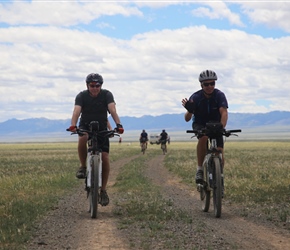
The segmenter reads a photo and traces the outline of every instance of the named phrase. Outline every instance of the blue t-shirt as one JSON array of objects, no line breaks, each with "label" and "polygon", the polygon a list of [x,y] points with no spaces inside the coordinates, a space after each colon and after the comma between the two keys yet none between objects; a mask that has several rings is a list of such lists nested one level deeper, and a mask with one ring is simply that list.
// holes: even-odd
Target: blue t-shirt
[{"label": "blue t-shirt", "polygon": [[221,115],[219,110],[221,107],[228,108],[228,105],[227,100],[225,94],[221,91],[215,88],[210,98],[206,98],[202,89],[194,93],[190,96],[189,101],[192,101],[194,104],[194,117],[193,119],[194,123],[199,124],[205,126],[207,122],[220,122],[221,118]]}]

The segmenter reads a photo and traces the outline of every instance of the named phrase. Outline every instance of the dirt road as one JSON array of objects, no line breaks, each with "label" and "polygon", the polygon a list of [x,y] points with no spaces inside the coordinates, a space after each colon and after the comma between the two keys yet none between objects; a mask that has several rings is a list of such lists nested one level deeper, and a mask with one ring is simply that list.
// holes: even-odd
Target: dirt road
[{"label": "dirt road", "polygon": [[[216,249],[290,249],[290,232],[274,226],[270,223],[260,223],[256,221],[247,220],[237,215],[237,209],[229,205],[224,200],[222,218],[218,219],[214,218],[212,209],[209,213],[201,212],[198,198],[198,194],[194,187],[190,187],[181,183],[181,180],[175,176],[171,175],[163,165],[164,156],[160,155],[150,160],[147,165],[146,175],[157,185],[162,187],[162,196],[172,201],[174,207],[182,209],[189,212],[192,216],[192,223],[189,228],[178,228],[178,225],[172,225],[172,230],[176,230],[176,237],[187,237],[184,241],[184,245],[180,245],[178,249],[207,249],[208,243]],[[32,239],[27,246],[27,249],[118,249],[137,249],[135,248],[130,248],[129,235],[126,236],[126,232],[119,230],[117,226],[118,221],[116,217],[112,212],[114,205],[113,201],[109,206],[99,208],[98,219],[92,220],[88,212],[88,204],[85,193],[82,185],[70,196],[63,198],[50,214],[38,224],[37,231]],[[121,167],[135,158],[142,155],[120,160],[111,164],[111,172],[108,190],[112,201],[118,196],[112,187],[116,180],[116,177]],[[151,243],[152,249],[164,249],[160,243]],[[131,234],[128,230],[127,234]]]}]

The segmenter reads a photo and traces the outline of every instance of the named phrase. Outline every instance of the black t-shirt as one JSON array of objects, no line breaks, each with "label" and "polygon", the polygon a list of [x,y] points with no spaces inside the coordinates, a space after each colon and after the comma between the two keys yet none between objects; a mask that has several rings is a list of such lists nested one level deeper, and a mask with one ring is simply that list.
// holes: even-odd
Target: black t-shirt
[{"label": "black t-shirt", "polygon": [[114,98],[111,92],[105,89],[101,89],[100,93],[95,97],[90,96],[88,89],[81,92],[76,96],[75,101],[75,105],[81,106],[82,107],[80,120],[80,125],[86,125],[90,123],[92,121],[98,121],[100,126],[100,130],[104,130],[107,128],[108,114],[108,104],[114,102]]},{"label": "black t-shirt", "polygon": [[167,140],[168,134],[165,132],[163,132],[159,135],[161,136],[160,140]]},{"label": "black t-shirt", "polygon": [[146,132],[142,132],[140,136],[142,137],[140,138],[146,138],[147,140],[148,134]]}]

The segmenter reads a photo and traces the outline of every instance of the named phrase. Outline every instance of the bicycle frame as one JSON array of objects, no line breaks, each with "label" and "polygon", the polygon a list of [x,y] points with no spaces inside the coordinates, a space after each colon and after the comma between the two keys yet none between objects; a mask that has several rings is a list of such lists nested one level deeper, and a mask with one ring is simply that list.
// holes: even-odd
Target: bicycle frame
[{"label": "bicycle frame", "polygon": [[168,141],[164,140],[162,140],[160,141],[161,145],[161,148],[164,155],[167,153],[167,147],[166,142]]},{"label": "bicycle frame", "polygon": [[87,143],[88,147],[87,152],[88,150],[87,159],[87,173],[86,184],[86,188],[90,188],[91,186],[91,176],[92,168],[95,162],[99,163],[98,164],[98,166],[97,173],[99,177],[98,180],[98,186],[101,187],[102,181],[102,152],[98,145],[97,134],[96,134],[91,137],[93,138],[89,138]]},{"label": "bicycle frame", "polygon": [[141,142],[141,150],[143,154],[145,154],[146,146],[146,140],[145,142]]},{"label": "bicycle frame", "polygon": [[[214,161],[213,158],[218,158],[221,168],[221,175],[223,172],[223,168],[222,161],[223,163],[222,157],[222,153],[217,147],[217,140],[214,138],[208,138],[208,143],[207,152],[203,163],[206,182],[208,184],[207,187],[207,188],[210,192],[214,187],[212,182],[214,169],[212,169],[216,166],[210,164]],[[199,189],[199,185],[203,186],[202,185],[204,184],[197,184]]]}]

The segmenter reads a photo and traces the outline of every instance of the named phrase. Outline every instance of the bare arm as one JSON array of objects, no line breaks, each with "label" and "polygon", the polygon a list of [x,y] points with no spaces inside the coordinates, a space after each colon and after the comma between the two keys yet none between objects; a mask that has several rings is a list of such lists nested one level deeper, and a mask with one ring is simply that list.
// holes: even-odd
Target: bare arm
[{"label": "bare arm", "polygon": [[220,121],[225,129],[225,126],[226,128],[228,117],[228,113],[227,108],[222,107],[219,109],[221,116],[221,121]]},{"label": "bare arm", "polygon": [[187,111],[184,116],[184,118],[186,122],[190,121],[192,117],[192,113],[191,113]]},{"label": "bare arm", "polygon": [[107,124],[107,126],[108,130],[112,130],[111,124],[110,123],[108,119]]},{"label": "bare arm", "polygon": [[112,117],[116,124],[121,124],[120,119],[117,113],[116,106],[114,102],[113,102],[109,104],[108,105],[108,109],[111,114]]},{"label": "bare arm", "polygon": [[81,113],[81,108],[82,110],[81,106],[75,105],[74,108],[71,120],[71,126],[77,126],[78,119]]}]

